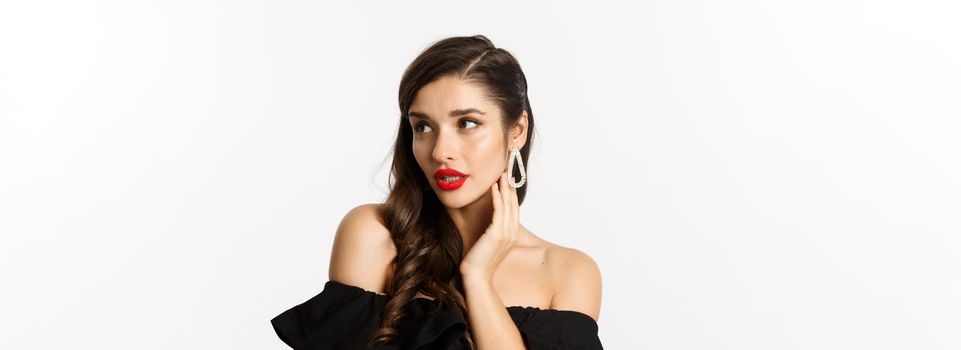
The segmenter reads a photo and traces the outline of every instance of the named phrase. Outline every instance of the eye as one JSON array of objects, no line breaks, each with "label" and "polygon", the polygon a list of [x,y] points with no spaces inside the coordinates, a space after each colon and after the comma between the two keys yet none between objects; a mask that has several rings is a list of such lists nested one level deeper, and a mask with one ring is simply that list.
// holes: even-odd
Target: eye
[{"label": "eye", "polygon": [[464,119],[460,121],[465,122],[474,123],[475,125],[479,125],[480,124],[475,121],[470,119]]},{"label": "eye", "polygon": [[423,133],[419,131],[421,126],[425,126],[428,124],[424,122],[420,122],[416,124],[415,124],[413,128],[413,130],[416,134],[420,134]]},{"label": "eye", "polygon": [[[412,128],[415,134],[423,134],[427,132],[425,131],[421,131],[421,127],[424,126],[429,126],[427,122],[422,121],[417,123],[412,127]],[[472,127],[466,127],[466,129],[472,129],[477,127],[476,125],[480,125],[480,123],[474,120],[470,119],[462,119],[458,122],[460,122],[464,124],[468,123],[472,123],[476,126]]]}]

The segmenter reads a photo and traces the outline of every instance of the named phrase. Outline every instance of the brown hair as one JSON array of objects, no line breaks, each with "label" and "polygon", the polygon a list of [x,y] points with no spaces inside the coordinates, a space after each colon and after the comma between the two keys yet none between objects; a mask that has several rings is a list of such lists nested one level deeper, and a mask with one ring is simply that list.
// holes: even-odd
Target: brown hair
[{"label": "brown hair", "polygon": [[[467,316],[467,310],[459,268],[464,252],[461,236],[415,159],[412,148],[413,131],[407,120],[407,113],[418,91],[424,86],[444,76],[454,76],[482,86],[487,96],[497,104],[501,113],[505,144],[508,138],[508,129],[519,121],[522,112],[526,110],[528,117],[528,130],[526,143],[520,150],[528,178],[526,183],[530,183],[530,169],[526,167],[533,138],[534,120],[527,94],[526,78],[517,60],[506,50],[495,47],[489,39],[482,35],[450,37],[435,42],[419,54],[403,73],[399,88],[400,119],[389,180],[389,192],[380,213],[397,249],[397,254],[392,262],[385,293],[390,296],[382,312],[383,317],[379,328],[373,333],[371,342],[389,342],[400,336],[396,327],[404,316],[404,306],[415,298],[418,291],[435,298],[437,307],[444,305],[456,305]],[[518,203],[523,203],[528,185],[517,189]],[[472,349],[474,345],[468,328],[464,335]],[[516,179],[521,178],[516,166],[513,174]]]}]

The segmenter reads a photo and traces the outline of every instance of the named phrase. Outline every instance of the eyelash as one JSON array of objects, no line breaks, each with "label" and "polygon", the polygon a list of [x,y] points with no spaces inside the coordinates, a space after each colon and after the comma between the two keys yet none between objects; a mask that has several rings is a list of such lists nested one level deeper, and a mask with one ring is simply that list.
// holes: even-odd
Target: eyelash
[{"label": "eyelash", "polygon": [[[420,122],[419,122],[413,126],[413,130],[415,134],[423,134],[419,132],[418,131],[421,125],[427,125],[428,123],[422,121]],[[475,128],[480,125],[480,123],[472,119],[462,119],[458,121],[461,122],[470,122],[475,124],[478,125],[473,128]]]}]

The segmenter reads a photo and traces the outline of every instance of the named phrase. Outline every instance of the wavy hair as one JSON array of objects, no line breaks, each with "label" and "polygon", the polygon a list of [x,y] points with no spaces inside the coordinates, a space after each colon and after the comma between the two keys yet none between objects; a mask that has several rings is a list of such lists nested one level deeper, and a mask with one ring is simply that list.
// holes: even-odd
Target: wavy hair
[{"label": "wavy hair", "polygon": [[[517,123],[523,111],[527,111],[528,121],[527,141],[520,150],[525,166],[528,160],[533,138],[534,120],[527,94],[526,78],[517,60],[506,50],[495,47],[489,39],[482,35],[445,38],[435,42],[421,52],[405,70],[400,82],[398,98],[401,117],[393,150],[391,170],[388,182],[389,192],[379,212],[396,247],[397,254],[392,262],[385,291],[389,298],[382,311],[382,322],[371,337],[370,343],[386,343],[397,339],[400,333],[397,328],[405,314],[405,306],[414,299],[418,291],[434,298],[436,306],[455,305],[467,316],[467,310],[459,268],[464,254],[463,242],[457,228],[417,163],[412,150],[413,131],[407,119],[407,113],[418,91],[424,86],[445,76],[454,76],[482,87],[487,97],[494,101],[501,113],[505,144],[508,139],[508,128]],[[517,189],[518,203],[523,203],[528,185]],[[473,350],[474,344],[469,329],[465,329],[464,337]],[[525,167],[529,185],[531,171]]]}]

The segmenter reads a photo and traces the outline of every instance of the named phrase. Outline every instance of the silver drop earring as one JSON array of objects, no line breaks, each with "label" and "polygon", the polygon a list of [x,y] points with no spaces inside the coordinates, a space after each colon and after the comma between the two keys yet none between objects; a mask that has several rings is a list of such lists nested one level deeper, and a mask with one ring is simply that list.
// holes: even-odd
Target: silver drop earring
[{"label": "silver drop earring", "polygon": [[526,180],[526,173],[520,152],[516,147],[512,145],[508,165],[508,178],[513,177],[513,169],[514,159],[516,158],[519,166],[519,170],[521,175],[520,181],[515,183],[516,182],[511,181],[511,185],[515,188],[521,187],[525,184]]}]

